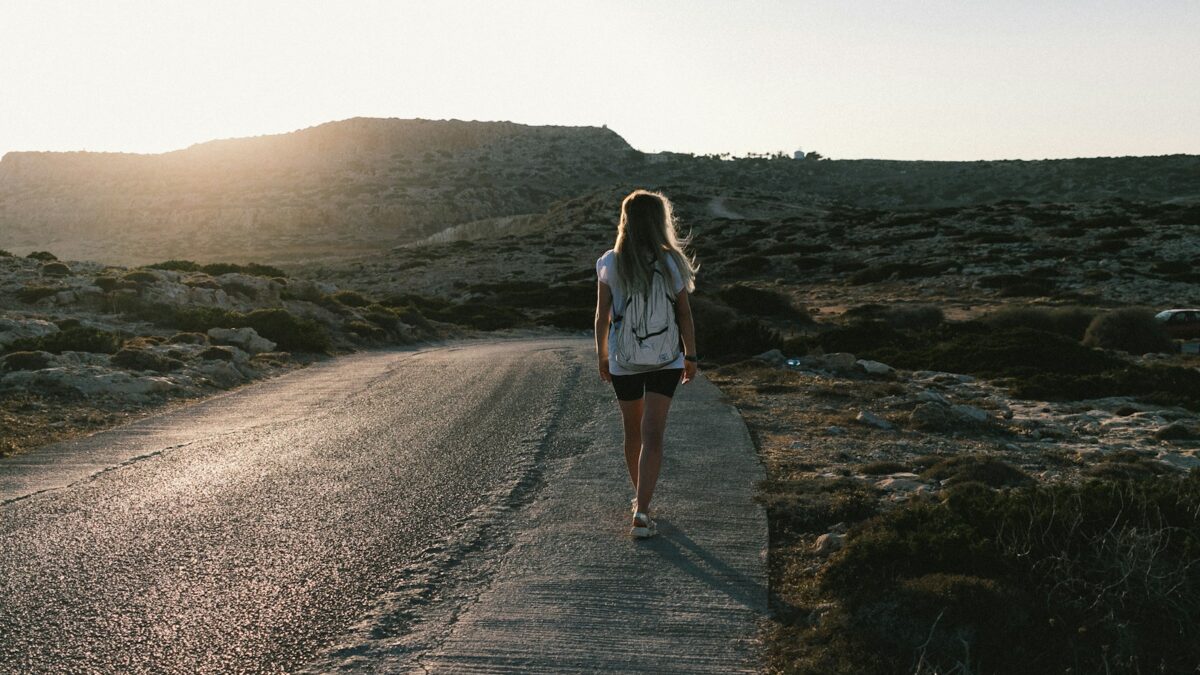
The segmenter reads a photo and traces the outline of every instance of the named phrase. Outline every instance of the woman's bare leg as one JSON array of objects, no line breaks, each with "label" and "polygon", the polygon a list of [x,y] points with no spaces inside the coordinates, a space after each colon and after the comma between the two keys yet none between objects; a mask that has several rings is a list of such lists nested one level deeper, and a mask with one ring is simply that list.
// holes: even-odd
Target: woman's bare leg
[{"label": "woman's bare leg", "polygon": [[638,463],[642,447],[642,432],[643,398],[633,401],[624,401],[618,400],[623,422],[624,440],[624,452],[628,471],[631,482],[636,492],[638,481]]},{"label": "woman's bare leg", "polygon": [[646,392],[641,425],[641,450],[636,481],[638,504],[638,511],[647,512],[660,472],[663,450],[663,441],[666,423],[672,398],[661,394]]}]

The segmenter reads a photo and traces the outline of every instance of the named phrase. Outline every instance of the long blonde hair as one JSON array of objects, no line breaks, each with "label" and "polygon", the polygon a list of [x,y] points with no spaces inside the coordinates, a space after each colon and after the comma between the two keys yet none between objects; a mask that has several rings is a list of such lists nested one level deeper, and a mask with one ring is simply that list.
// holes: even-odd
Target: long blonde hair
[{"label": "long blonde hair", "polygon": [[694,280],[698,265],[685,251],[691,240],[690,236],[679,236],[670,201],[662,193],[639,189],[632,192],[623,199],[614,251],[618,281],[624,293],[647,293],[651,285],[654,264],[660,265],[663,274],[669,274],[668,258],[673,260],[688,292],[694,291]]}]

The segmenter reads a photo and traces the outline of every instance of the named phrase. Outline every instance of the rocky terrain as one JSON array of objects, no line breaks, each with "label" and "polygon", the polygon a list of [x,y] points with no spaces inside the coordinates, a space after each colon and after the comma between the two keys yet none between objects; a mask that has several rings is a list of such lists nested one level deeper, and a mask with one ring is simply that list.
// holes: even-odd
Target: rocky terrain
[{"label": "rocky terrain", "polygon": [[209,395],[331,355],[373,345],[406,344],[439,336],[440,331],[422,317],[373,303],[360,293],[340,291],[335,285],[288,278],[282,271],[262,266],[165,264],[160,268],[130,269],[85,261],[59,261],[43,251],[32,259],[0,254],[0,416],[0,454],[9,454],[79,432],[92,431],[173,402]]}]

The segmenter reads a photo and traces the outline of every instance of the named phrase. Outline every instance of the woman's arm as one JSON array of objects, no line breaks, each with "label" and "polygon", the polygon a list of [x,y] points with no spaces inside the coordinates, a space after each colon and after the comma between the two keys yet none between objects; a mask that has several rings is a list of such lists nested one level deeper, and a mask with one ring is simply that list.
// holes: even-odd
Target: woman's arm
[{"label": "woman's arm", "polygon": [[[684,354],[688,356],[695,356],[696,352],[694,324],[687,289],[679,291],[675,305],[676,317],[684,347]],[[686,383],[695,378],[697,370],[697,362],[684,359],[684,371],[682,382]]]},{"label": "woman's arm", "polygon": [[612,304],[612,296],[611,291],[605,282],[597,281],[597,293],[596,312],[594,321],[596,352],[598,359],[598,368],[601,378],[606,382],[611,382],[611,375],[609,371],[608,350],[608,332],[610,320],[610,312]]}]

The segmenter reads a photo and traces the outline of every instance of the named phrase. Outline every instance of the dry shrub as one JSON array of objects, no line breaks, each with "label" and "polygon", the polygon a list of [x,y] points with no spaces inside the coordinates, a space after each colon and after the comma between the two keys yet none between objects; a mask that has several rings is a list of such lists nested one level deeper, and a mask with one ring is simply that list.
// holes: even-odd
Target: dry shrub
[{"label": "dry shrub", "polygon": [[1114,310],[1098,316],[1088,326],[1083,342],[1087,346],[1124,351],[1133,354],[1174,351],[1173,343],[1151,310],[1134,307]]}]

